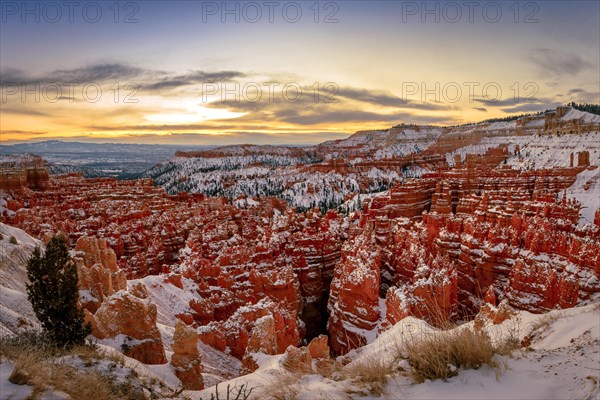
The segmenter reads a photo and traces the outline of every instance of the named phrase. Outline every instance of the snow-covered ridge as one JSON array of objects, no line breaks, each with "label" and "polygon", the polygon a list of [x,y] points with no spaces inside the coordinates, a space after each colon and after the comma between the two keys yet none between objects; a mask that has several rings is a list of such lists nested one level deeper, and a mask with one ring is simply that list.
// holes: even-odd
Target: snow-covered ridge
[{"label": "snow-covered ridge", "polygon": [[0,169],[11,167],[18,165],[43,165],[47,163],[39,156],[34,154],[2,154],[0,157]]},{"label": "snow-covered ridge", "polygon": [[[33,238],[20,229],[0,223],[0,233],[3,237],[0,243],[0,336],[12,336],[39,326],[39,322],[36,318],[26,293],[26,285],[28,281],[26,269],[27,261],[37,246],[44,247],[42,242]],[[16,238],[16,244],[11,243],[11,238]]]},{"label": "snow-covered ridge", "polygon": [[572,152],[577,166],[577,152],[590,151],[590,165],[600,165],[600,116],[564,107],[554,112],[523,117],[511,121],[489,122],[451,127],[401,125],[385,130],[360,131],[345,139],[324,142],[315,146],[301,147],[238,145],[197,152],[180,153],[174,158],[147,171],[144,176],[152,178],[172,194],[183,191],[235,198],[241,196],[277,196],[300,208],[320,207],[329,208],[338,206],[357,193],[372,193],[388,189],[395,183],[406,177],[418,177],[423,173],[436,168],[455,165],[455,156],[459,155],[463,163],[469,154],[483,155],[492,148],[507,146],[509,154],[506,164],[519,169],[569,167]]},{"label": "snow-covered ridge", "polygon": [[565,121],[572,120],[580,120],[588,124],[600,124],[600,115],[590,113],[578,110],[574,108],[570,108],[570,109],[561,119]]}]

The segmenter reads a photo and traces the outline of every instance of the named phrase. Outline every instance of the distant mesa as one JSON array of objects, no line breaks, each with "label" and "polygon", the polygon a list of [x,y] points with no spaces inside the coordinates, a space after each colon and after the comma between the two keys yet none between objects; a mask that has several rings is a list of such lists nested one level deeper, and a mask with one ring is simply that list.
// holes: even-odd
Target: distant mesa
[{"label": "distant mesa", "polygon": [[25,188],[36,190],[45,190],[49,185],[49,175],[47,162],[37,155],[29,154],[23,155],[9,155],[0,157],[0,189],[13,190],[21,190]]}]

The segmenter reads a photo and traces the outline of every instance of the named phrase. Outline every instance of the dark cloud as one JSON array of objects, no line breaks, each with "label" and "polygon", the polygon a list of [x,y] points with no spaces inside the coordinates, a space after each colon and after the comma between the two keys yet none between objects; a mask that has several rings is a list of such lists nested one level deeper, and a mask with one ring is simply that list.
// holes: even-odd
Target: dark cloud
[{"label": "dark cloud", "polygon": [[340,96],[346,98],[375,105],[386,107],[392,107],[409,109],[430,110],[447,110],[456,109],[455,106],[447,104],[430,102],[418,102],[406,99],[396,96],[389,92],[373,90],[350,88],[341,88],[337,91],[336,96]]},{"label": "dark cloud", "polygon": [[12,130],[0,130],[0,134],[15,135],[40,135],[47,134],[47,132],[32,131]]},{"label": "dark cloud", "polygon": [[60,69],[42,75],[34,76],[29,74],[22,70],[11,68],[5,68],[0,75],[0,85],[42,85],[74,83],[82,84],[121,82],[134,81],[140,88],[151,91],[157,91],[178,88],[203,83],[228,82],[235,78],[246,77],[244,73],[237,71],[195,71],[185,74],[174,74],[162,71],[148,70],[120,63],[95,64],[79,68],[69,69]]},{"label": "dark cloud", "polygon": [[[197,94],[198,105],[244,113],[239,118],[215,120],[190,124],[138,125],[118,126],[99,123],[86,128],[97,131],[167,132],[174,131],[212,131],[269,129],[264,122],[278,122],[303,126],[326,124],[384,122],[391,125],[399,122],[431,124],[459,122],[445,114],[441,116],[429,115],[416,115],[416,112],[459,110],[457,105],[432,102],[419,102],[404,99],[386,90],[374,90],[350,87],[341,87],[331,91],[332,87],[322,87],[319,98],[315,99],[314,87],[300,85],[303,95],[295,102],[283,96],[283,86],[277,87],[274,97],[270,98],[269,89],[265,84],[251,85],[249,91],[240,90],[239,96],[243,95],[247,97],[234,100],[229,96],[223,101],[202,102],[203,97],[201,92]],[[246,78],[250,76],[242,72],[229,70],[217,71],[193,71],[178,74],[162,71],[142,69],[124,64],[115,63],[111,64],[96,64],[81,68],[63,69],[41,76],[31,76],[20,70],[6,69],[2,77],[3,82],[17,83],[68,82],[103,82],[135,80],[141,88],[165,96],[176,94],[174,90],[204,83],[220,83],[235,82],[239,78]],[[137,105],[133,108],[123,106],[111,111],[102,110],[103,114],[96,117],[101,118],[120,116],[140,118],[156,110]],[[11,112],[23,114],[29,113],[16,107]],[[256,96],[255,88],[262,88],[262,96]],[[29,115],[46,115],[40,112],[31,111]],[[292,90],[287,96],[293,97],[297,94]],[[67,96],[61,100],[72,101]]]},{"label": "dark cloud", "polygon": [[218,71],[214,72],[194,71],[187,74],[163,78],[153,83],[149,83],[142,86],[143,89],[148,90],[162,90],[171,89],[204,83],[213,83],[228,82],[235,78],[239,78],[247,76],[244,73],[236,71]]},{"label": "dark cloud", "polygon": [[[177,145],[179,150],[193,149],[192,146],[206,146],[207,148],[244,143],[279,145],[309,145],[321,143],[325,140],[345,139],[352,133],[336,132],[304,132],[294,131],[273,133],[263,132],[228,131],[221,134],[182,133],[156,134],[152,133],[123,135],[115,138],[97,137],[92,133],[76,136],[60,136],[46,137],[42,140],[59,140],[73,142],[98,143],[106,143],[163,144]],[[21,143],[24,141],[7,141],[7,143]]]},{"label": "dark cloud", "polygon": [[575,88],[567,91],[567,97],[569,98],[567,102],[573,101],[577,102],[581,102],[600,103],[600,92],[591,92],[584,89],[579,88]]},{"label": "dark cloud", "polygon": [[[246,93],[246,98],[252,100],[246,101],[242,98],[235,99],[231,98],[200,104],[206,107],[221,108],[246,114],[234,120],[239,121],[274,121],[306,126],[328,123],[362,122],[386,122],[393,125],[399,121],[414,123],[450,123],[456,121],[448,116],[417,116],[412,110],[435,111],[453,109],[457,107],[436,103],[420,103],[404,100],[390,93],[351,88],[340,88],[331,99],[325,95],[329,92],[324,92],[316,100],[313,89],[303,86],[301,95],[295,102],[285,98],[282,93],[277,93],[270,99],[268,93],[263,92],[262,97],[255,92]],[[359,103],[367,103],[377,108],[388,107],[387,112],[365,111],[365,105]],[[296,91],[289,92],[288,97],[295,97]],[[395,113],[389,109],[396,109]]]},{"label": "dark cloud", "polygon": [[296,96],[295,92],[290,91],[287,100],[280,91],[274,97],[270,102],[267,90],[267,88],[258,101],[253,100],[258,97],[255,92],[248,91],[243,98],[239,93],[236,100],[231,95],[224,99],[205,103],[199,103],[199,105],[205,107],[225,109],[236,112],[248,112],[252,113],[267,112],[274,112],[280,110],[285,110],[289,108],[294,109],[308,107],[312,107],[318,105],[324,108],[335,107],[338,103],[323,102],[323,100],[316,102],[311,91],[304,92],[294,101],[289,100]]},{"label": "dark cloud", "polygon": [[207,104],[207,106],[218,107],[223,107],[236,112],[246,112],[246,115],[236,118],[235,121],[240,122],[265,121],[273,121],[306,126],[328,123],[363,122],[386,122],[393,125],[399,121],[414,123],[433,123],[452,122],[451,118],[447,116],[418,116],[410,112],[383,113],[364,111],[358,106],[354,106],[343,103],[314,103],[311,98],[293,103],[289,102],[259,103],[235,102],[218,102]]},{"label": "dark cloud", "polygon": [[116,63],[112,64],[98,64],[76,69],[72,69],[58,70],[51,74],[51,77],[59,82],[94,82],[117,81],[129,79],[140,76],[144,71],[143,69],[127,65],[125,64]]},{"label": "dark cloud", "polygon": [[474,101],[482,104],[486,106],[494,106],[498,107],[509,106],[515,106],[525,104],[537,104],[552,101],[547,98],[522,98],[518,99],[512,98],[507,98],[499,100],[489,99],[474,99]]},{"label": "dark cloud", "polygon": [[0,114],[5,114],[3,113],[10,114],[26,115],[30,116],[49,116],[49,114],[43,112],[38,110],[33,110],[22,108],[10,108],[2,107],[0,111]]},{"label": "dark cloud", "polygon": [[285,112],[279,112],[277,115],[278,119],[285,122],[301,125],[312,125],[326,123],[361,122],[386,122],[392,125],[400,122],[411,123],[451,123],[453,119],[446,116],[419,116],[409,113],[403,113],[383,114],[372,112],[356,110],[340,110],[317,112],[303,112],[295,110],[288,110]]},{"label": "dark cloud", "polygon": [[165,124],[163,125],[133,125],[117,126],[113,125],[107,126],[98,125],[88,126],[87,129],[98,131],[169,131],[192,130],[214,130],[233,129],[237,126],[231,125],[222,125],[200,124]]},{"label": "dark cloud", "polygon": [[531,62],[544,74],[548,76],[573,75],[593,66],[591,64],[579,56],[574,54],[557,50],[545,48],[532,49],[528,57]]},{"label": "dark cloud", "polygon": [[[133,132],[140,131],[156,131],[160,132],[183,131],[220,131],[234,129],[261,130],[269,129],[269,126],[263,125],[255,125],[223,124],[218,121],[213,124],[174,124],[152,125],[95,125],[86,127],[86,129],[90,129],[96,131],[118,131],[125,132],[129,131]],[[222,120],[225,121],[232,121],[230,120]]]},{"label": "dark cloud", "polygon": [[[459,109],[454,105],[431,102],[418,102],[401,98],[388,92],[376,90],[359,89],[348,87],[339,88],[335,91],[331,88],[322,88],[319,92],[319,96],[315,98],[314,88],[306,86],[301,87],[301,96],[293,102],[285,98],[281,87],[276,87],[273,97],[269,98],[269,88],[261,86],[261,92],[251,89],[243,93],[243,98],[238,92],[238,100],[230,96],[220,101],[201,104],[204,106],[229,109],[241,112],[247,112],[279,108],[283,105],[304,106],[319,104],[325,107],[333,107],[337,104],[352,101],[367,103],[376,106],[403,109],[410,109],[428,111],[443,111]],[[294,98],[297,94],[295,90],[291,89],[287,93],[288,98]],[[217,95],[224,96],[220,91]]]},{"label": "dark cloud", "polygon": [[200,134],[186,133],[168,135],[169,140],[185,143],[212,144],[225,145],[245,143],[277,145],[300,144],[308,145],[309,144],[317,144],[327,140],[344,139],[351,135],[350,133],[336,132],[300,132],[296,131],[272,133],[264,132],[228,131],[221,135]]},{"label": "dark cloud", "polygon": [[506,113],[522,113],[535,112],[544,111],[549,109],[553,109],[562,104],[563,103],[554,102],[553,103],[533,104],[523,104],[515,106],[516,107],[502,108],[501,110]]},{"label": "dark cloud", "polygon": [[27,80],[22,70],[17,69],[8,67],[0,71],[0,84],[4,85],[9,84],[17,84],[20,82]]},{"label": "dark cloud", "polygon": [[143,69],[119,63],[111,64],[97,64],[79,68],[71,69],[62,69],[53,71],[44,75],[36,76],[29,75],[21,70],[10,68],[4,69],[0,75],[0,84],[5,85],[17,84],[18,85],[43,85],[56,84],[77,83],[81,84],[98,83],[109,81],[119,81],[132,79],[141,75],[144,71]]},{"label": "dark cloud", "polygon": [[473,109],[483,112],[487,112],[488,110],[486,108],[480,107],[473,107]]}]

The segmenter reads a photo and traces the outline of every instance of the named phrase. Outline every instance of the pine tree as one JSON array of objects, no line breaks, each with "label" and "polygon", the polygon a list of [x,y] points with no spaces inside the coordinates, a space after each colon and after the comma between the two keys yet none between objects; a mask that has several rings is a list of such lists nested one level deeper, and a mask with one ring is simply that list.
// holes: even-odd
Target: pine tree
[{"label": "pine tree", "polygon": [[49,242],[42,257],[40,249],[36,248],[27,265],[28,277],[31,283],[27,285],[27,292],[34,311],[44,330],[52,341],[59,346],[68,346],[84,344],[86,336],[92,331],[89,325],[84,325],[84,312],[79,308],[78,277],[76,265],[69,256],[67,244],[64,237],[54,236]]}]

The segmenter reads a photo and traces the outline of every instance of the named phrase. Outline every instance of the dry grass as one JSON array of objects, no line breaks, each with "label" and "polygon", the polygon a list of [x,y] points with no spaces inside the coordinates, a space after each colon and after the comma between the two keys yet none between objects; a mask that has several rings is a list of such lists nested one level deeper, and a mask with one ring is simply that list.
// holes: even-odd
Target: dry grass
[{"label": "dry grass", "polygon": [[264,386],[262,389],[262,398],[266,400],[295,400],[299,392],[298,382],[303,375],[299,373],[283,372],[275,375],[268,385]]},{"label": "dry grass", "polygon": [[388,378],[396,372],[393,363],[387,362],[381,357],[374,355],[370,355],[354,362],[346,366],[343,371],[346,377],[368,390],[371,394],[379,396],[383,394]]},{"label": "dry grass", "polygon": [[446,379],[456,375],[459,368],[466,369],[477,369],[486,364],[497,369],[502,366],[493,358],[497,354],[506,354],[514,347],[505,343],[494,346],[489,336],[484,333],[464,329],[462,330],[449,331],[424,336],[405,343],[404,348],[409,363],[412,368],[411,374],[416,383],[421,383],[428,379],[432,380],[439,379]]},{"label": "dry grass", "polygon": [[74,399],[114,400],[123,399],[134,400],[147,399],[140,387],[135,387],[130,383],[119,383],[115,380],[94,370],[79,369],[67,364],[59,357],[70,356],[79,356],[86,364],[95,360],[100,360],[104,357],[92,346],[78,346],[68,350],[55,348],[38,336],[33,336],[28,338],[8,339],[0,340],[0,357],[10,360],[16,365],[8,380],[15,384],[33,386],[33,396],[48,390],[64,392]]}]

